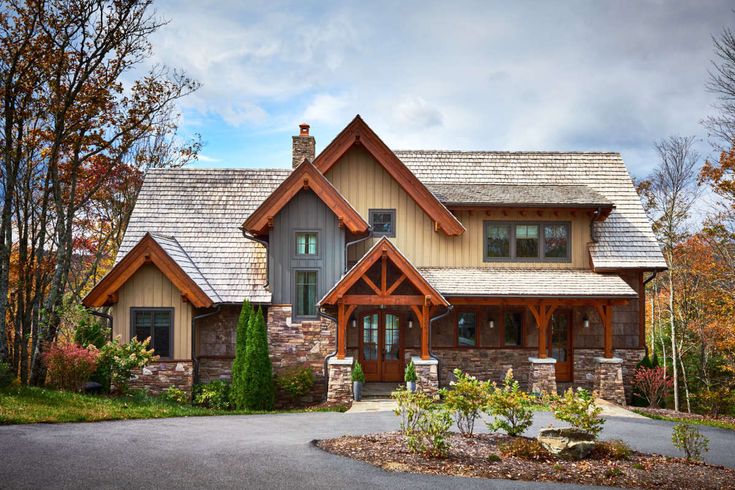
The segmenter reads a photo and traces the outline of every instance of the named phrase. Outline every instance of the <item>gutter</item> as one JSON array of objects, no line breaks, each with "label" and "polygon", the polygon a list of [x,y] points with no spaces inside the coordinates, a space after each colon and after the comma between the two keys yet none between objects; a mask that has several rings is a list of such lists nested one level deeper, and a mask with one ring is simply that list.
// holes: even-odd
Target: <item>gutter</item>
[{"label": "gutter", "polygon": [[346,242],[344,248],[344,273],[348,272],[348,251],[349,247],[358,243],[365,241],[373,236],[373,230],[371,226],[369,226],[367,235],[365,236],[349,242]]},{"label": "gutter", "polygon": [[653,271],[650,277],[649,277],[643,281],[643,285],[644,287],[657,276],[658,272],[659,271]]},{"label": "gutter", "polygon": [[110,329],[110,341],[114,340],[113,329],[113,318],[110,314],[99,312],[95,310],[91,309],[87,310],[93,315],[101,318],[105,318],[107,320],[109,331]]},{"label": "gutter", "polygon": [[196,326],[195,324],[197,320],[203,319],[214,315],[220,312],[221,304],[217,304],[214,310],[200,315],[193,316],[191,322],[191,354],[193,365],[193,372],[192,389],[199,381],[199,361],[196,354]]},{"label": "gutter", "polygon": [[255,242],[261,244],[265,248],[266,252],[266,282],[262,287],[267,290],[269,287],[270,271],[269,267],[270,259],[269,245],[267,241],[254,237],[256,236],[250,235],[242,226],[241,229],[244,238]]},{"label": "gutter", "polygon": [[325,318],[334,322],[336,330],[335,331],[335,350],[330,353],[325,357],[323,365],[324,373],[324,377],[326,381],[324,389],[325,389],[325,398],[328,394],[328,363],[330,359],[337,355],[337,347],[339,344],[339,329],[337,325],[337,320],[336,318],[325,313],[323,311],[320,306],[318,313],[319,316]]},{"label": "gutter", "polygon": [[429,339],[429,354],[432,358],[436,358],[433,351],[431,349],[431,339],[433,323],[436,321],[447,317],[454,308],[454,305],[449,304],[447,307],[446,311],[443,313],[430,319],[429,324],[429,333],[428,331]]}]

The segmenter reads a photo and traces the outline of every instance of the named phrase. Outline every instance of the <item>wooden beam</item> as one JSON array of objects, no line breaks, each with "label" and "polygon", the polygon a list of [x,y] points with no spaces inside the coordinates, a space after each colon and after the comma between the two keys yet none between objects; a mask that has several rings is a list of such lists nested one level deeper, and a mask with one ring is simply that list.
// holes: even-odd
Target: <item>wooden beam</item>
[{"label": "wooden beam", "polygon": [[382,294],[385,294],[387,290],[387,250],[384,250],[381,259],[381,284],[380,289]]},{"label": "wooden beam", "polygon": [[347,342],[346,335],[346,328],[345,305],[341,300],[338,304],[338,314],[337,318],[338,338],[339,339],[337,349],[337,359],[344,359],[346,355],[346,346]]},{"label": "wooden beam", "polygon": [[376,285],[375,284],[367,275],[364,275],[360,277],[376,294],[381,296],[383,295],[383,291]]},{"label": "wooden beam", "polygon": [[612,334],[613,328],[612,322],[613,318],[613,309],[611,305],[596,305],[595,307],[603,325],[604,331],[603,349],[605,358],[613,358]]},{"label": "wooden beam", "polygon": [[406,278],[407,276],[404,274],[402,274],[388,289],[386,292],[386,295],[391,295],[403,282]]},{"label": "wooden beam", "polygon": [[449,302],[454,305],[475,305],[479,306],[488,305],[526,306],[531,304],[536,305],[542,302],[548,304],[555,304],[559,306],[593,306],[597,304],[622,305],[629,303],[630,299],[624,298],[555,298],[511,297],[507,298],[499,297],[450,297]]},{"label": "wooden beam", "polygon": [[424,296],[412,295],[377,296],[371,295],[344,295],[342,298],[345,304],[356,305],[385,305],[389,306],[404,305],[424,305],[425,300]]},{"label": "wooden beam", "polygon": [[422,312],[421,331],[422,335],[421,350],[421,357],[424,361],[430,358],[429,347],[429,308],[425,303],[422,307]]}]

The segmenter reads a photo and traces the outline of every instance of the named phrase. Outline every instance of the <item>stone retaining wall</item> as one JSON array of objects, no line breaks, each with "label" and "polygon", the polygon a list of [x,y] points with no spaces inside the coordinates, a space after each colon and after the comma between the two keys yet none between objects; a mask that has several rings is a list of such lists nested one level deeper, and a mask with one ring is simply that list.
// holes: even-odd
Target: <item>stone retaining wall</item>
[{"label": "stone retaining wall", "polygon": [[481,349],[463,348],[461,349],[434,349],[432,353],[439,361],[439,386],[447,386],[454,378],[452,371],[458,368],[482,380],[488,380],[502,383],[508,369],[513,369],[514,377],[527,390],[530,365],[528,358],[537,353],[537,349]]},{"label": "stone retaining wall", "polygon": [[[574,385],[586,388],[592,390],[596,388],[595,377],[597,364],[594,359],[603,356],[603,349],[574,349]],[[633,377],[635,370],[636,364],[644,357],[645,353],[644,349],[614,349],[613,353],[614,357],[623,359],[622,368],[623,385],[626,399],[630,404],[632,394]]]},{"label": "stone retaining wall", "polygon": [[191,395],[193,379],[193,363],[190,361],[182,360],[164,361],[151,363],[145,367],[134,371],[133,378],[130,382],[130,388],[143,389],[154,395],[160,395],[163,391],[172,386],[182,390]]}]

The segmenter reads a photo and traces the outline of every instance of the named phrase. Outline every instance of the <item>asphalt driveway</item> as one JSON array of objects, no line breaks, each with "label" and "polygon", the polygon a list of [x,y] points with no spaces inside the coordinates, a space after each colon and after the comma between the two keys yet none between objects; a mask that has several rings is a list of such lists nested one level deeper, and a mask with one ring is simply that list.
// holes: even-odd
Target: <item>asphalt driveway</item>
[{"label": "asphalt driveway", "polygon": [[[310,440],[352,433],[368,433],[397,429],[397,418],[390,412],[352,414],[322,413],[184,418],[75,424],[10,426],[0,427],[0,488],[231,488],[460,488],[571,488],[563,485],[427,476],[385,472],[369,465],[323,452],[310,444]],[[602,437],[623,439],[640,451],[677,455],[670,441],[672,423],[650,420],[609,418]],[[707,456],[708,462],[735,467],[735,432],[705,427],[701,430],[711,439],[711,449]],[[549,413],[537,413],[531,434],[554,421]]]}]

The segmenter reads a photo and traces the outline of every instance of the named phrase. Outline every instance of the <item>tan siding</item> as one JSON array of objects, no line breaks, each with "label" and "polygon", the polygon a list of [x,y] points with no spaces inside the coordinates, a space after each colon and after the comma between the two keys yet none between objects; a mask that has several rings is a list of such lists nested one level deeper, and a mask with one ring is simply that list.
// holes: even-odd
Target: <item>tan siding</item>
[{"label": "tan siding", "polygon": [[[457,216],[468,231],[457,237],[448,237],[443,233],[434,231],[433,222],[390,176],[364,149],[357,147],[347,153],[340,162],[325,175],[365,219],[369,219],[368,210],[372,208],[396,208],[396,237],[391,240],[416,266],[490,266],[556,268],[589,268],[588,244],[590,240],[590,217],[578,211],[574,217],[570,212],[559,211],[556,215],[548,211],[539,216],[535,213],[508,212],[507,216],[498,211],[458,211]],[[483,224],[484,220],[515,221],[570,221],[572,225],[572,261],[563,263],[535,262],[488,263],[483,261]],[[349,261],[357,260],[375,242],[370,240],[351,247]]]},{"label": "tan siding", "polygon": [[124,342],[130,341],[130,309],[136,307],[165,307],[174,308],[174,330],[173,334],[174,358],[179,359],[191,359],[191,305],[183,301],[179,290],[153,265],[145,265],[138,270],[119,291],[119,299],[112,309],[114,336],[121,336]]}]

